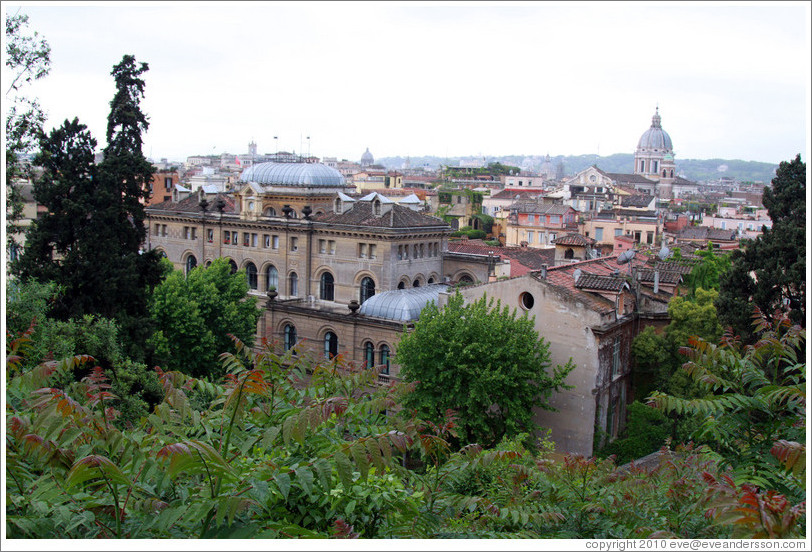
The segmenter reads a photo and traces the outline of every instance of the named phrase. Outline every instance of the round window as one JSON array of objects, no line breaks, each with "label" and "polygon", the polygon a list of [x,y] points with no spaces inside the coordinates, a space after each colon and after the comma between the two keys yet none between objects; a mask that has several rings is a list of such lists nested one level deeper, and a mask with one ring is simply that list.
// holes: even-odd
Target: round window
[{"label": "round window", "polygon": [[596,176],[593,174],[594,175],[590,175],[590,181],[594,183],[595,181],[596,183]]},{"label": "round window", "polygon": [[520,304],[525,310],[529,310],[533,308],[534,304],[534,297],[528,292],[521,293],[519,298]]}]

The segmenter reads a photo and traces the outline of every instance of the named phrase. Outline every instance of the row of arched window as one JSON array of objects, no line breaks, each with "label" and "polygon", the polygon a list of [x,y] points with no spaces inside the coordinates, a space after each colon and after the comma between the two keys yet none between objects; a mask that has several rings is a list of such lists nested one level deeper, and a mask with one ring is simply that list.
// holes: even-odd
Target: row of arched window
[{"label": "row of arched window", "polygon": [[[364,350],[364,368],[370,368],[376,366],[384,366],[381,373],[388,375],[390,370],[390,347],[386,344],[381,344],[377,352],[378,364],[375,363],[376,355],[375,345],[370,341],[366,341],[363,346]],[[324,358],[329,360],[338,355],[339,345],[338,335],[332,331],[327,331],[324,336],[323,341],[323,350]],[[286,324],[283,329],[283,347],[286,352],[294,348],[297,343],[297,332],[296,327],[292,324]]]},{"label": "row of arched window", "polygon": [[[329,271],[325,271],[320,277],[319,288],[319,299],[327,301],[335,301],[335,277]],[[375,283],[371,277],[365,277],[360,281],[359,299],[361,304],[376,294]],[[264,278],[265,290],[279,289],[279,274],[276,266],[270,265],[264,271]],[[256,265],[250,261],[245,265],[247,282],[250,290],[259,290],[259,275]],[[298,296],[298,276],[296,272],[291,272],[287,279],[287,296]],[[185,264],[187,275],[197,264],[196,256],[189,254]],[[236,264],[233,260],[229,260],[231,272],[235,273],[238,269]]]},{"label": "row of arched window", "polygon": [[439,242],[434,242],[426,244],[398,245],[398,260],[405,260],[411,258],[416,259],[426,257],[435,257],[439,256],[440,252]]}]

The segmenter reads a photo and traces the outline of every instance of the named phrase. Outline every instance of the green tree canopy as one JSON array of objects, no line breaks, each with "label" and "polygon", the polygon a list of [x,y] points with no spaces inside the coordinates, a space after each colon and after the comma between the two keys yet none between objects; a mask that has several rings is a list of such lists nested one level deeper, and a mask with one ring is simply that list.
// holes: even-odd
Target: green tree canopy
[{"label": "green tree canopy", "polygon": [[26,95],[24,91],[26,86],[46,76],[50,70],[50,45],[36,32],[31,35],[26,34],[25,28],[28,24],[28,16],[23,14],[6,15],[5,47],[6,53],[5,66],[9,68],[11,80],[5,94],[5,103],[8,107],[6,114],[6,182],[7,248],[15,257],[19,244],[14,235],[21,231],[19,224],[23,210],[23,199],[17,180],[31,178],[30,164],[22,162],[21,157],[34,149],[41,135],[45,115],[37,100]]},{"label": "green tree canopy", "polygon": [[763,202],[773,223],[772,229],[764,228],[761,236],[745,244],[743,250],[734,251],[731,258],[733,267],[722,276],[719,297],[716,304],[723,324],[730,327],[749,344],[755,340],[751,324],[754,306],[772,321],[776,311],[788,312],[791,322],[805,326],[805,289],[806,277],[805,266],[806,236],[806,166],[798,154],[794,160],[780,164],[770,188],[765,188]]},{"label": "green tree canopy", "polygon": [[217,358],[221,353],[234,351],[234,345],[228,334],[232,334],[248,345],[253,344],[260,312],[257,307],[255,298],[247,296],[248,288],[244,270],[232,274],[227,259],[217,259],[208,267],[197,266],[186,276],[180,271],[172,271],[166,279],[155,288],[152,296],[151,313],[157,331],[149,340],[155,348],[155,360],[166,370],[181,370],[196,377],[207,376],[217,377],[221,375]]},{"label": "green tree canopy", "polygon": [[137,67],[133,56],[124,56],[123,61],[113,69],[117,92],[111,103],[104,160],[97,166],[94,162],[95,140],[78,120],[68,121],[41,140],[41,151],[34,162],[45,169],[43,175],[35,184],[35,199],[47,208],[48,215],[32,226],[27,237],[28,242],[16,270],[24,278],[59,282],[62,291],[52,310],[53,316],[63,320],[82,317],[88,314],[117,320],[126,339],[125,350],[129,357],[139,360],[143,355],[143,346],[150,332],[147,302],[148,290],[160,280],[157,252],[140,250],[145,236],[143,199],[147,197],[147,187],[153,169],[141,152],[141,134],[148,125],[139,105],[144,84],[140,76],[147,68],[145,63]]},{"label": "green tree canopy", "polygon": [[547,401],[552,393],[566,387],[564,380],[573,367],[571,363],[551,369],[549,346],[535,331],[533,319],[523,316],[484,297],[467,306],[459,292],[441,310],[433,303],[424,308],[413,331],[405,334],[397,347],[396,360],[401,366],[401,378],[414,384],[414,390],[403,398],[407,410],[415,410],[420,417],[440,423],[449,408],[457,413],[462,438],[466,443],[495,444],[503,438],[534,430],[533,407],[551,409]]}]

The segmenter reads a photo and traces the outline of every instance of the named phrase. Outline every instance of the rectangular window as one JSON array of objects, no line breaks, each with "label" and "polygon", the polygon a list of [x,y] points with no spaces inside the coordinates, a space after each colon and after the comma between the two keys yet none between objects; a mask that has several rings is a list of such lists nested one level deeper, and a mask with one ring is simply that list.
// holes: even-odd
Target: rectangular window
[{"label": "rectangular window", "polygon": [[321,254],[325,254],[326,252],[326,240],[322,239],[319,239],[319,253]]},{"label": "rectangular window", "polygon": [[271,242],[271,236],[267,234],[263,234],[263,247],[266,248],[270,248]]},{"label": "rectangular window", "polygon": [[528,214],[527,216],[528,220],[528,224],[535,224],[535,214]]},{"label": "rectangular window", "polygon": [[635,233],[634,231],[634,241],[638,243],[641,241],[641,233],[640,231],[636,231]]},{"label": "rectangular window", "polygon": [[533,243],[534,233],[533,231],[528,231],[526,234],[526,238],[528,243],[531,244]]},{"label": "rectangular window", "polygon": [[232,234],[232,244],[236,246],[237,245],[239,244],[238,237],[238,233],[237,231],[233,231]]},{"label": "rectangular window", "polygon": [[160,234],[160,224],[155,224],[154,230],[154,234],[155,236],[159,236]]},{"label": "rectangular window", "polygon": [[328,240],[328,246],[329,254],[331,255],[335,255],[336,251],[336,242],[333,240]]},{"label": "rectangular window", "polygon": [[603,240],[603,230],[605,230],[601,227],[596,227],[595,230],[595,240],[599,242]]},{"label": "rectangular window", "polygon": [[253,247],[257,247],[258,245],[258,234],[254,233],[252,233],[251,236],[251,246]]},{"label": "rectangular window", "polygon": [[550,224],[560,224],[560,216],[558,215],[550,215]]},{"label": "rectangular window", "polygon": [[622,236],[623,230],[620,228],[615,228],[614,231],[614,235],[615,237]]},{"label": "rectangular window", "polygon": [[243,244],[246,248],[247,247],[250,245],[250,234],[246,232],[244,232],[243,235]]},{"label": "rectangular window", "polygon": [[398,251],[397,256],[399,260],[402,260],[403,258],[403,246],[401,245],[398,246]]},{"label": "rectangular window", "polygon": [[213,241],[214,233],[213,229],[208,229],[207,232],[207,241],[210,243],[214,242]]},{"label": "rectangular window", "polygon": [[172,188],[173,181],[172,177],[166,177],[165,180],[165,189],[169,192]]},{"label": "rectangular window", "polygon": [[196,227],[191,227],[190,230],[191,231],[190,235],[190,239],[192,240],[196,240]]},{"label": "rectangular window", "polygon": [[230,231],[226,231],[224,232],[223,243],[228,245],[231,243],[230,236]]},{"label": "rectangular window", "polygon": [[376,245],[374,244],[370,244],[369,247],[369,258],[371,259],[375,259],[376,257]]},{"label": "rectangular window", "polygon": [[615,337],[613,342],[612,365],[612,377],[613,379],[620,374],[620,349],[621,341],[620,337]]},{"label": "rectangular window", "polygon": [[279,236],[277,235],[273,235],[272,238],[272,248],[275,249],[279,249]]},{"label": "rectangular window", "polygon": [[162,236],[166,237],[168,233],[167,229],[167,225],[162,225]]},{"label": "rectangular window", "polygon": [[647,232],[647,236],[646,238],[647,244],[653,244],[654,242],[654,233],[653,231],[649,231]]},{"label": "rectangular window", "polygon": [[359,257],[362,258],[366,258],[367,256],[367,244],[361,243],[359,245]]},{"label": "rectangular window", "polygon": [[290,250],[293,251],[298,251],[298,238],[296,237],[291,237],[290,240]]},{"label": "rectangular window", "polygon": [[549,235],[550,243],[552,243],[556,238],[556,233],[550,233]]}]

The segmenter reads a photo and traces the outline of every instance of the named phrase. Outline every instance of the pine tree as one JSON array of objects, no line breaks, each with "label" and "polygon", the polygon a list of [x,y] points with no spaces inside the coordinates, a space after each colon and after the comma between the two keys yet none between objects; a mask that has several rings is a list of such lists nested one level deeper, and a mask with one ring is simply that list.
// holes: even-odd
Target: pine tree
[{"label": "pine tree", "polygon": [[51,315],[61,319],[77,318],[89,314],[118,320],[122,336],[129,339],[124,352],[139,360],[149,333],[148,291],[161,279],[157,253],[140,250],[145,237],[143,200],[148,196],[147,188],[153,169],[142,153],[142,134],[149,125],[139,105],[143,96],[144,82],[140,77],[148,68],[145,63],[137,65],[134,57],[127,55],[113,69],[117,90],[111,104],[103,162],[93,165],[93,150],[96,144],[86,129],[75,120],[54,131],[41,142],[42,153],[35,161],[46,169],[35,189],[36,199],[48,209],[48,215],[29,232],[30,246],[26,248],[18,266],[19,274],[25,278],[58,282],[62,289]]},{"label": "pine tree", "polygon": [[756,239],[745,244],[743,250],[734,251],[731,257],[732,267],[721,277],[719,297],[716,304],[723,325],[730,327],[747,342],[752,342],[754,338],[751,327],[755,306],[772,322],[776,311],[788,312],[791,322],[805,326],[805,286],[806,174],[806,166],[798,154],[794,160],[780,164],[770,188],[765,188],[763,202],[773,223],[772,229],[764,229],[763,234]]}]

